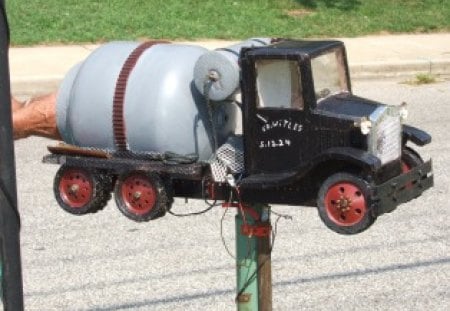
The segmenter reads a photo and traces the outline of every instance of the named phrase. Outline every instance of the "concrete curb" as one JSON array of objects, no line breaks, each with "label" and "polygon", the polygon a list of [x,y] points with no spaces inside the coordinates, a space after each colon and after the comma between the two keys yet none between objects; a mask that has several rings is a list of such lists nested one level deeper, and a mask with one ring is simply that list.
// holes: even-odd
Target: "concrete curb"
[{"label": "concrete curb", "polygon": [[450,76],[450,59],[442,59],[444,60],[432,61],[427,60],[405,61],[383,62],[378,62],[358,63],[350,65],[350,71],[352,79],[371,79],[394,78],[401,78],[410,79],[421,73],[445,77]]},{"label": "concrete curb", "polygon": [[[450,33],[441,34],[381,36],[372,36],[356,38],[337,38],[346,44],[351,76],[352,80],[367,79],[413,79],[419,73],[431,74],[446,78],[450,76]],[[10,48],[11,84],[13,94],[20,96],[27,96],[55,91],[70,68],[87,57],[99,45],[93,44],[86,45],[28,47],[27,48]],[[178,42],[173,43],[198,45],[211,49],[228,46],[236,43],[239,41],[209,40],[210,41]]]},{"label": "concrete curb", "polygon": [[19,97],[26,96],[31,96],[40,95],[53,92],[58,89],[61,82],[64,76],[63,75],[53,76],[37,76],[17,78],[17,79],[11,78],[11,88],[12,94]]},{"label": "concrete curb", "polygon": [[[358,63],[350,65],[351,80],[389,79],[414,79],[416,75],[421,73],[430,74],[445,78],[450,77],[450,59],[446,60],[432,61],[423,60],[412,61]],[[56,91],[65,75],[45,75],[21,77],[16,78],[12,77],[11,83],[12,93],[18,96],[31,96]]]}]

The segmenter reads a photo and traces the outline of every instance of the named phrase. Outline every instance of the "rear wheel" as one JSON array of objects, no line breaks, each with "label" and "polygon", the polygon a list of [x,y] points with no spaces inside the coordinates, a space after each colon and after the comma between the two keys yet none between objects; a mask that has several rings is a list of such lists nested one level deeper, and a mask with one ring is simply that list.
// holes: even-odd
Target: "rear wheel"
[{"label": "rear wheel", "polygon": [[64,164],[58,171],[55,177],[54,184],[54,191],[55,197],[59,205],[66,211],[75,215],[82,215],[95,212],[105,207],[111,196],[109,191],[107,189],[109,180],[107,176],[94,171],[84,168],[65,166]]},{"label": "rear wheel", "polygon": [[368,183],[355,175],[346,173],[337,173],[326,179],[319,191],[317,204],[320,217],[327,227],[336,232],[342,234],[354,234],[359,233],[369,228],[374,222],[376,218],[373,214],[370,207],[371,205],[370,200]]},{"label": "rear wheel", "polygon": [[156,174],[141,172],[132,172],[120,176],[117,182],[114,190],[116,203],[120,211],[127,217],[138,222],[153,220],[164,215],[169,208],[170,200],[165,186],[161,178]]}]

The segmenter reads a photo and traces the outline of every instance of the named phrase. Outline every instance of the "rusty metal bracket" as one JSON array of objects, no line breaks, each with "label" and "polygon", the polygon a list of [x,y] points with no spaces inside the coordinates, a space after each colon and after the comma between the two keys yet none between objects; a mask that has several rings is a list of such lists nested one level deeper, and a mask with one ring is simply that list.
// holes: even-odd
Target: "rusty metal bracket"
[{"label": "rusty metal bracket", "polygon": [[247,293],[242,293],[244,294],[240,294],[237,298],[237,302],[240,303],[246,303],[250,302],[251,298],[251,294]]},{"label": "rusty metal bracket", "polygon": [[251,208],[251,206],[241,203],[232,203],[224,202],[226,203],[222,203],[222,207],[225,208],[237,208],[240,213],[242,214],[242,213],[250,215],[255,221],[260,221],[261,217],[261,216],[255,209]]},{"label": "rusty metal bracket", "polygon": [[271,235],[272,230],[272,226],[269,224],[254,224],[256,225],[243,224],[241,227],[241,234],[247,236],[252,237],[252,236],[260,238],[267,237]]}]

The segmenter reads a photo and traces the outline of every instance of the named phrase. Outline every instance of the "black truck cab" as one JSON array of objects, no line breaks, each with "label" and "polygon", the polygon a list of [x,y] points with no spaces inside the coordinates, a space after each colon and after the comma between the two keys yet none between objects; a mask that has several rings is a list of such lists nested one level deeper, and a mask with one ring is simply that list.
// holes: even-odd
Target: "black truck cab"
[{"label": "black truck cab", "polygon": [[[243,51],[241,56],[242,80],[242,92],[244,112],[243,120],[245,137],[246,168],[249,174],[281,172],[296,170],[306,165],[320,154],[325,145],[320,136],[328,138],[330,133],[323,132],[335,131],[338,124],[334,124],[334,129],[322,128],[327,118],[319,110],[320,104],[326,97],[351,93],[350,83],[345,54],[345,48],[341,42],[333,41],[322,42],[308,41],[285,41],[263,48],[247,49]],[[339,123],[354,123],[348,120]]]},{"label": "black truck cab", "polygon": [[[420,156],[406,145],[409,136],[420,146],[430,142],[432,138],[423,131],[404,125],[405,106],[390,106],[359,97],[352,94],[345,48],[341,41],[292,41],[286,40],[264,47],[242,49],[240,61],[242,73],[241,87],[243,103],[243,118],[246,177],[242,180],[243,196],[248,201],[260,200],[286,204],[318,205],[321,217],[330,228],[341,233],[355,233],[363,230],[371,224],[378,215],[392,211],[399,204],[417,196],[432,184],[431,163],[424,164]],[[351,208],[352,201],[356,201],[365,196],[364,204],[357,208]],[[420,178],[408,181],[414,175],[408,173],[412,169]],[[401,192],[408,194],[401,200],[396,196]]]}]

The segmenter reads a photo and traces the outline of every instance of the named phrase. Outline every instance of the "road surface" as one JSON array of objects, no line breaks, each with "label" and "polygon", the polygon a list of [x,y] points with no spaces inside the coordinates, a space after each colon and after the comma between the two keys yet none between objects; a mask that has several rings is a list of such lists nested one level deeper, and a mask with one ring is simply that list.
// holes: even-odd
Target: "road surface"
[{"label": "road surface", "polygon": [[[16,142],[19,201],[22,218],[22,253],[26,310],[193,310],[235,310],[235,261],[226,252],[220,238],[220,222],[223,210],[218,208],[198,217],[177,218],[170,215],[150,223],[135,223],[123,216],[112,202],[102,211],[93,215],[77,217],[62,211],[53,199],[52,185],[57,166],[40,164],[49,140],[35,138]],[[415,87],[395,81],[361,81],[354,83],[354,93],[391,104],[409,103],[409,123],[429,131],[433,137],[433,143],[419,150],[425,158],[433,157],[436,185],[421,198],[401,207],[394,213],[380,217],[373,227],[363,234],[352,236],[341,236],[327,229],[321,222],[315,209],[274,206],[273,210],[292,215],[293,220],[280,220],[273,255],[273,310],[450,310],[450,234],[449,230],[450,122],[450,81]],[[233,212],[225,215],[223,235],[228,246],[234,252],[234,227]],[[181,212],[204,209],[202,202],[192,201],[187,205],[181,200],[172,209]]]}]

